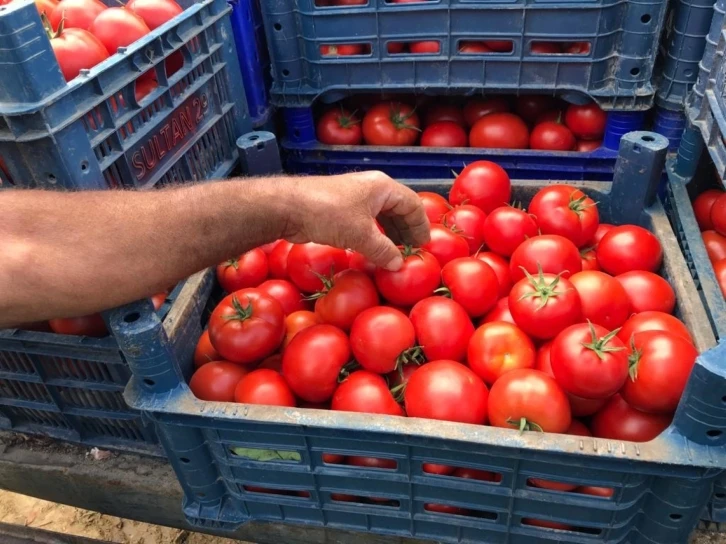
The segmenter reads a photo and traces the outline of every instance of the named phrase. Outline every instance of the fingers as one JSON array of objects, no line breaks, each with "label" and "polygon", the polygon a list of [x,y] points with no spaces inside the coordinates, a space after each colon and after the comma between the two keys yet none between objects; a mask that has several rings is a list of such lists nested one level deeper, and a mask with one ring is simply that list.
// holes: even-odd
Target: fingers
[{"label": "fingers", "polygon": [[393,271],[397,271],[403,266],[403,260],[399,248],[386,236],[379,231],[372,219],[370,221],[370,228],[365,230],[362,236],[353,237],[359,241],[350,248],[361,253],[375,265]]},{"label": "fingers", "polygon": [[400,239],[403,244],[415,246],[420,246],[428,242],[430,238],[430,225],[421,201],[417,194],[407,187],[389,178],[386,183],[388,192],[387,198],[383,202],[379,213],[389,221],[383,220],[388,228],[393,228],[396,232],[391,234]]}]

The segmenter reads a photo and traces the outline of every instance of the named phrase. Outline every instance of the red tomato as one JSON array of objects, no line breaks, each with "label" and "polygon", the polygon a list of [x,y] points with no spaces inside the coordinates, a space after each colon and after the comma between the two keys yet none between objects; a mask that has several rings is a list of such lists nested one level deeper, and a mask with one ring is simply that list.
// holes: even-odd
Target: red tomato
[{"label": "red tomato", "polygon": [[580,297],[583,318],[610,331],[619,327],[626,321],[630,314],[630,303],[627,293],[621,284],[613,277],[603,272],[597,271],[583,271],[571,276],[570,280]]},{"label": "red tomato", "polygon": [[421,136],[420,147],[466,147],[468,143],[467,133],[459,124],[449,121],[441,121],[430,125],[424,130]]},{"label": "red tomato", "polygon": [[256,248],[235,258],[232,258],[217,266],[216,271],[218,281],[222,287],[226,292],[231,293],[240,289],[251,287],[257,287],[260,283],[264,282],[268,275],[268,259],[264,252],[260,248]]},{"label": "red tomato", "polygon": [[565,115],[565,123],[570,130],[580,139],[587,140],[602,140],[605,130],[607,119],[607,115],[596,103],[592,103],[584,105],[578,105],[572,104],[568,106]]},{"label": "red tomato", "polygon": [[564,44],[563,51],[565,53],[575,55],[585,55],[590,53],[591,47],[590,42],[573,42],[568,44]]},{"label": "red tomato", "polygon": [[723,296],[726,298],[726,259],[721,259],[723,260],[718,261],[713,264],[714,272],[718,283]]},{"label": "red tomato", "polygon": [[413,307],[410,314],[410,318],[420,345],[427,360],[447,359],[458,361],[464,361],[466,356],[468,343],[474,331],[473,325],[466,311],[459,303],[444,297],[430,297],[422,300]]},{"label": "red tomato", "polygon": [[582,269],[584,271],[594,270],[599,271],[600,269],[599,265],[597,261],[596,253],[595,249],[591,247],[587,247],[580,250]]},{"label": "red tomato", "polygon": [[[406,385],[412,374],[418,369],[420,365],[415,363],[400,365],[398,370],[391,372],[386,375],[390,386],[392,390],[402,385]],[[397,389],[398,394],[402,396],[402,388]],[[401,401],[401,399],[397,397],[397,400]]]},{"label": "red tomato", "polygon": [[479,321],[480,326],[486,323],[501,321],[513,324],[516,324],[509,310],[509,305],[508,296],[499,299],[494,308]]},{"label": "red tomato", "polygon": [[613,496],[614,492],[613,488],[600,487],[592,486],[583,486],[575,490],[576,492],[605,498],[609,498]]},{"label": "red tomato", "polygon": [[582,436],[590,437],[593,435],[589,430],[585,424],[575,419],[573,419],[570,426],[565,433],[569,435]]},{"label": "red tomato", "polygon": [[455,470],[453,474],[454,477],[484,481],[498,482],[501,481],[501,474],[495,473],[488,471],[470,468],[468,467],[460,467]]},{"label": "red tomato", "polygon": [[373,278],[375,272],[376,266],[360,253],[350,250],[346,250],[348,257],[348,265],[349,269],[356,270],[364,273],[370,277]]},{"label": "red tomato", "polygon": [[558,54],[562,53],[562,49],[559,43],[551,42],[538,41],[532,43],[530,48],[531,54],[536,55],[541,55]]},{"label": "red tomato", "polygon": [[459,515],[467,515],[467,510],[462,508],[450,505],[443,504],[425,503],[424,506],[424,510],[438,513],[442,514]]},{"label": "red tomato", "polygon": [[296,395],[303,400],[317,403],[326,401],[331,398],[338,384],[338,377],[343,367],[350,359],[350,347],[347,335],[332,325],[322,324],[312,326],[302,330],[296,335],[287,347],[283,355],[282,374],[288,384]]},{"label": "red tomato", "polygon": [[569,525],[553,521],[528,518],[522,518],[522,524],[532,526],[567,531],[573,528]]},{"label": "red tomato", "polygon": [[272,370],[280,374],[282,367],[282,356],[279,352],[275,354],[270,356],[265,359],[257,366],[257,370],[264,369]]},{"label": "red tomato", "polygon": [[[39,14],[42,15],[46,15],[46,17],[50,17],[56,5],[58,4],[58,0],[35,0],[35,4]],[[9,3],[9,1],[5,1],[4,3]],[[4,2],[0,2],[1,6]]]},{"label": "red tomato", "polygon": [[282,240],[277,240],[263,245],[258,247],[265,253],[268,257],[273,250]]},{"label": "red tomato", "polygon": [[636,442],[647,442],[654,439],[670,425],[672,416],[656,414],[648,414],[632,407],[619,395],[614,395],[601,410],[594,415],[591,422],[591,429],[595,437]]},{"label": "red tomato", "polygon": [[[574,490],[578,485],[564,482],[553,481],[544,479],[535,478],[531,478],[527,480],[527,484],[538,488],[547,489],[564,492],[570,491]],[[569,434],[567,433],[561,433],[564,434]]]},{"label": "red tomato", "polygon": [[194,354],[194,365],[196,369],[207,363],[214,361],[221,360],[221,357],[214,348],[211,343],[208,330],[205,330],[200,337],[196,346]]},{"label": "red tomato", "polygon": [[278,406],[296,407],[296,400],[294,395],[280,373],[269,369],[257,369],[244,376],[238,383],[234,392],[234,400],[239,403]]},{"label": "red tomato", "polygon": [[[84,69],[90,69],[108,58],[108,54],[102,43],[94,36],[85,30],[78,28],[65,28],[60,34],[51,38],[50,43],[61,71],[66,81],[71,81]],[[72,0],[64,0],[65,3]]]},{"label": "red tomato", "polygon": [[523,430],[562,433],[570,427],[571,421],[570,407],[566,395],[554,379],[542,372],[531,369],[515,369],[501,376],[492,386],[489,397],[488,408],[491,425],[496,427],[513,428]]},{"label": "red tomato", "polygon": [[427,474],[444,475],[450,475],[455,471],[455,467],[451,466],[429,463],[422,463],[422,471]]},{"label": "red tomato", "polygon": [[504,322],[492,322],[481,325],[473,334],[468,345],[467,360],[470,367],[488,385],[492,385],[503,375],[516,369],[535,367],[535,349],[534,345],[525,332],[514,325]]},{"label": "red tomato", "polygon": [[593,237],[587,245],[598,247],[597,246],[605,235],[606,234],[615,227],[615,225],[603,223],[600,223],[597,228],[595,233]]},{"label": "red tomato", "polygon": [[418,42],[412,42],[408,44],[410,53],[415,54],[438,54],[440,51],[440,43],[437,41],[420,41]]},{"label": "red tomato", "polygon": [[333,325],[345,331],[349,331],[356,317],[362,312],[379,304],[379,298],[375,285],[369,276],[362,272],[355,270],[345,270],[335,275],[331,280],[324,280],[324,290],[320,292],[315,304],[315,313],[321,318],[322,322]]},{"label": "red tomato", "polygon": [[433,104],[429,107],[428,107],[424,116],[424,126],[427,127],[433,124],[446,121],[449,122],[453,122],[463,127],[465,123],[463,111],[458,106],[446,104]]},{"label": "red tomato", "polygon": [[359,145],[362,141],[362,132],[360,124],[360,120],[355,114],[341,108],[337,109],[333,108],[324,113],[319,119],[316,128],[317,139],[323,144],[334,145]]},{"label": "red tomato", "polygon": [[702,233],[702,238],[710,261],[713,263],[726,258],[726,237],[725,237],[713,230],[707,230]]},{"label": "red tomato", "polygon": [[381,374],[392,372],[408,361],[415,343],[415,333],[413,325],[408,317],[399,311],[389,307],[375,307],[362,311],[355,320],[350,331],[350,342],[354,358],[364,369]]},{"label": "red tomato", "polygon": [[441,224],[433,223],[430,227],[430,241],[422,246],[422,248],[432,254],[437,260],[442,267],[452,260],[463,257],[469,256],[469,246],[467,240],[453,229]]},{"label": "red tomato", "polygon": [[645,271],[631,271],[614,277],[623,287],[628,297],[631,313],[638,313],[646,311],[659,311],[667,313],[672,313],[675,307],[675,293],[672,287],[666,280],[654,273]]},{"label": "red tomato", "polygon": [[463,113],[466,125],[470,128],[481,118],[492,113],[505,112],[511,111],[509,105],[506,99],[500,98],[493,98],[485,99],[473,98],[468,100],[463,109]]},{"label": "red tomato", "polygon": [[622,387],[628,376],[628,352],[622,341],[612,332],[599,325],[581,323],[569,327],[557,335],[553,342],[550,355],[552,370],[557,381],[566,392],[587,399],[598,399],[610,397]]},{"label": "red tomato", "polygon": [[475,206],[488,214],[498,207],[507,205],[511,197],[511,182],[507,172],[494,162],[481,160],[473,162],[464,168],[454,181],[449,194],[449,202],[454,206],[466,204]]},{"label": "red tomato", "polygon": [[354,466],[369,468],[388,469],[397,469],[397,462],[392,459],[386,459],[369,457],[355,456],[348,456],[346,459],[346,464]]},{"label": "red tomato", "polygon": [[515,322],[524,332],[537,339],[551,339],[568,327],[582,320],[582,313],[580,296],[571,282],[567,279],[551,274],[544,274],[540,272],[535,276],[531,275],[517,282],[512,289],[509,295],[509,310]]},{"label": "red tomato", "polygon": [[67,30],[73,28],[88,30],[91,25],[99,14],[107,9],[107,6],[98,0],[64,0],[56,5],[49,17],[50,23],[53,30],[58,30],[61,20],[63,20],[63,28]]},{"label": "red tomato", "polygon": [[182,13],[183,9],[173,0],[129,0],[125,7],[143,19],[151,31],[155,29]]},{"label": "red tomato", "polygon": [[595,234],[600,221],[596,203],[581,191],[569,185],[548,185],[537,192],[530,203],[529,212],[534,215],[541,232],[545,234],[554,234],[562,236],[570,240],[578,247],[584,247]]},{"label": "red tomato", "polygon": [[457,362],[449,360],[435,360],[420,367],[413,373],[404,392],[406,413],[410,417],[415,417],[475,424],[484,424],[487,420],[487,408],[488,390],[483,381],[467,367]]},{"label": "red tomato", "polygon": [[570,151],[574,149],[576,145],[576,139],[570,130],[565,126],[557,122],[546,121],[536,125],[532,131],[530,138],[530,149],[562,151]]},{"label": "red tomato", "polygon": [[573,417],[587,417],[592,415],[598,411],[604,406],[608,399],[585,399],[574,395],[568,394],[571,410]]},{"label": "red tomato", "polygon": [[288,279],[287,267],[288,269],[288,256],[294,244],[291,243],[285,240],[280,240],[270,253],[268,257],[268,262],[269,274],[271,278],[284,279]]},{"label": "red tomato", "polygon": [[285,329],[286,331],[282,346],[282,351],[286,348],[296,334],[305,329],[314,325],[322,324],[320,317],[316,314],[312,312],[304,310],[291,313],[285,317]]},{"label": "red tomato", "polygon": [[547,341],[541,345],[537,351],[536,357],[535,364],[534,368],[554,377],[551,367],[551,361],[550,356],[552,341]]},{"label": "red tomato", "polygon": [[493,51],[484,42],[474,41],[461,41],[459,44],[459,53],[468,54],[477,54],[490,53]]},{"label": "red tomato", "polygon": [[545,113],[557,109],[558,103],[554,97],[542,95],[523,95],[517,97],[515,103],[515,113],[521,117],[526,122],[533,123]]},{"label": "red tomato", "polygon": [[115,54],[119,48],[128,46],[149,33],[150,29],[141,17],[123,7],[111,7],[99,13],[93,21],[88,30],[101,41],[110,55]]},{"label": "red tomato", "polygon": [[262,282],[258,287],[259,290],[277,300],[281,305],[286,316],[294,312],[301,311],[306,309],[306,305],[302,295],[295,285],[286,280],[278,279],[273,279]]},{"label": "red tomato", "polygon": [[493,308],[497,301],[498,297],[499,286],[496,274],[489,265],[478,259],[470,257],[463,257],[449,262],[442,269],[441,275],[443,285],[452,299],[461,304],[470,317],[478,317],[483,315]]},{"label": "red tomato", "polygon": [[674,412],[682,395],[698,354],[694,346],[686,339],[666,331],[646,331],[633,335],[630,347],[630,379],[626,381],[621,393],[624,400],[634,408],[650,413],[670,414]]},{"label": "red tomato", "polygon": [[428,192],[420,192],[418,195],[424,207],[427,216],[431,224],[440,223],[442,218],[451,208],[447,200],[442,196],[436,193]]},{"label": "red tomato", "polygon": [[361,55],[365,53],[365,49],[363,44],[328,44],[320,46],[320,54],[325,57],[330,56],[337,57]]},{"label": "red tomato", "polygon": [[511,276],[509,262],[501,256],[491,252],[479,252],[473,256],[478,259],[481,260],[490,266],[497,276],[499,288],[499,298],[507,297],[513,284]]},{"label": "red tomato", "polygon": [[388,301],[399,306],[410,307],[420,300],[432,295],[435,289],[439,286],[440,280],[441,267],[435,257],[426,251],[405,246],[402,250],[404,261],[402,268],[395,272],[380,268],[375,271],[375,283],[381,295]]},{"label": "red tomato", "polygon": [[554,110],[547,111],[539,115],[534,123],[536,125],[546,122],[553,122],[562,125],[564,122],[563,118],[564,112],[558,109],[552,109]]},{"label": "red tomato", "polygon": [[573,274],[581,271],[582,265],[578,249],[570,240],[558,235],[540,235],[526,240],[513,252],[510,262],[510,273],[513,281],[518,281],[524,278],[525,274],[522,268],[531,274],[539,273],[538,266],[541,266],[542,272],[550,274],[560,274],[562,278],[568,278]]},{"label": "red tomato", "polygon": [[362,125],[363,137],[366,143],[370,145],[399,146],[407,146],[414,145],[418,139],[420,125],[418,116],[410,106],[399,102],[384,102],[374,106],[365,114]]},{"label": "red tomato", "polygon": [[[387,42],[387,50],[389,54],[400,54],[404,52],[406,44],[402,42]],[[400,0],[394,0],[394,3],[404,3]],[[414,0],[418,2],[420,0]]]},{"label": "red tomato", "polygon": [[520,209],[508,206],[502,206],[492,211],[487,217],[484,224],[484,241],[490,250],[506,257],[510,257],[517,247],[527,239],[539,235],[539,230],[533,216]]},{"label": "red tomato", "polygon": [[726,193],[722,193],[713,203],[711,207],[710,219],[713,224],[713,228],[720,234],[726,236]]},{"label": "red tomato", "polygon": [[468,245],[470,253],[474,253],[483,246],[484,240],[485,221],[487,217],[486,213],[479,208],[473,205],[463,204],[453,208],[443,217],[442,222],[445,226],[452,228],[462,236],[466,241]]},{"label": "red tomato", "polygon": [[528,149],[529,145],[529,131],[527,126],[521,118],[511,113],[492,113],[479,120],[471,129],[469,137],[469,143],[471,147],[478,148]]},{"label": "red tomato", "polygon": [[305,244],[294,244],[289,252],[287,262],[287,274],[294,284],[302,291],[306,293],[314,293],[324,288],[322,277],[333,275],[348,268],[348,256],[344,250],[310,242]]},{"label": "red tomato", "polygon": [[657,238],[649,231],[641,227],[633,225],[622,225],[613,228],[602,237],[597,248],[597,256],[599,264],[604,271],[616,276],[633,270],[644,270],[654,272],[660,268],[663,254],[661,245]]},{"label": "red tomato", "polygon": [[575,151],[580,152],[592,152],[598,149],[602,146],[602,140],[577,140],[575,148]]},{"label": "red tomato", "polygon": [[211,343],[220,355],[230,362],[247,364],[259,361],[275,352],[285,336],[284,313],[281,305],[277,300],[255,288],[249,288],[237,291],[225,297],[212,312],[208,327]]},{"label": "red tomato", "polygon": [[58,334],[81,336],[100,337],[106,337],[109,333],[106,326],[100,314],[97,313],[84,316],[65,318],[59,318],[47,320],[52,331]]},{"label": "red tomato", "polygon": [[644,311],[636,314],[630,317],[624,324],[620,330],[618,336],[624,344],[628,345],[633,335],[640,332],[655,330],[667,331],[682,337],[693,343],[693,340],[688,329],[683,322],[671,315],[658,311]]},{"label": "red tomato", "polygon": [[214,361],[203,365],[194,372],[189,382],[189,387],[194,395],[201,400],[228,402],[234,402],[235,398],[235,389],[240,380],[247,375],[247,370],[242,366],[226,361]]},{"label": "red tomato", "polygon": [[386,381],[382,376],[366,370],[361,370],[352,373],[338,386],[333,395],[331,406],[331,410],[366,413],[404,416],[403,409],[395,400],[389,389]]},{"label": "red tomato", "polygon": [[698,195],[693,201],[693,211],[697,222],[701,231],[711,230],[714,228],[712,219],[711,218],[711,211],[714,203],[723,193],[723,191],[718,189],[709,189]]}]

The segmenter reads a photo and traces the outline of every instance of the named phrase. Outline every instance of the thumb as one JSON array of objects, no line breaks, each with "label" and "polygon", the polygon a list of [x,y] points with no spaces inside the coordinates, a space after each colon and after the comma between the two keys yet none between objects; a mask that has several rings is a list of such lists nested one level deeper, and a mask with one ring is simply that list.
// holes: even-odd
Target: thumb
[{"label": "thumb", "polygon": [[374,222],[371,222],[371,226],[368,235],[362,239],[358,247],[351,248],[361,253],[377,266],[392,271],[397,271],[403,266],[403,258],[400,250],[389,238],[379,231]]}]

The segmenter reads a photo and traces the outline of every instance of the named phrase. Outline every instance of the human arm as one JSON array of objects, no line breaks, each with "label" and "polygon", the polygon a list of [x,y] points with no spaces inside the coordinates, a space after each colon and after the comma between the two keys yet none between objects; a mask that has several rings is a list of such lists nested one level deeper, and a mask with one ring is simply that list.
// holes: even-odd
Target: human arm
[{"label": "human arm", "polygon": [[393,269],[401,267],[401,257],[393,242],[377,230],[374,219],[378,218],[392,239],[417,246],[428,241],[428,222],[417,195],[378,171],[326,177],[243,179],[204,183],[154,191],[115,191],[62,193],[46,191],[8,190],[0,193],[0,328],[24,322],[82,315],[117,306],[159,292],[197,271],[282,237],[294,243],[314,242],[358,250],[377,265]]}]

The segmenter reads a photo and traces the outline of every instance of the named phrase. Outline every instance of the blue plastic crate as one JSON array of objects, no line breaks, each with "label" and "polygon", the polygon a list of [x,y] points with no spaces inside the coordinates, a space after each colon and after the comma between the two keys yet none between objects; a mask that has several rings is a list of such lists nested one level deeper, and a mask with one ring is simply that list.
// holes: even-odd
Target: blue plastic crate
[{"label": "blue plastic crate", "polygon": [[356,146],[334,146],[322,144],[316,140],[314,115],[312,109],[308,108],[287,108],[283,110],[286,137],[282,142],[286,171],[301,174],[335,174],[363,170],[380,170],[395,178],[435,179],[449,177],[452,170],[459,171],[467,164],[476,160],[485,159],[496,162],[506,169],[512,179],[548,179],[605,181],[612,180],[620,138],[629,131],[642,129],[645,115],[641,112],[610,112],[602,147],[590,153],[494,149],[458,148],[393,147],[360,145]]},{"label": "blue plastic crate", "polygon": [[[639,444],[571,436],[541,434],[423,419],[199,401],[185,384],[193,369],[191,359],[174,359],[159,319],[133,319],[138,312],[133,305],[114,311],[109,320],[123,346],[125,337],[142,337],[155,345],[152,349],[137,353],[128,360],[134,374],[124,395],[129,404],[155,420],[161,441],[184,490],[184,512],[192,526],[231,530],[251,520],[297,523],[450,542],[533,544],[554,542],[684,544],[710,497],[714,480],[726,465],[726,374],[702,304],[661,205],[655,198],[668,142],[654,133],[629,133],[623,140],[614,183],[590,182],[578,184],[599,201],[603,221],[637,222],[655,232],[664,247],[663,274],[672,281],[677,294],[679,316],[687,323],[702,354],[699,358],[672,426],[653,442]],[[501,483],[488,483],[423,473],[422,462],[479,468],[502,474]],[[615,490],[611,499],[533,488],[526,483],[530,477],[609,487]],[[395,459],[396,469],[369,469],[323,463],[323,452]],[[292,452],[290,462],[253,461],[244,450],[259,449]],[[426,502],[464,507],[478,513],[476,517],[425,511]],[[514,184],[514,198],[527,202],[543,183],[523,181]],[[445,192],[452,186],[451,179],[410,182],[415,189]],[[523,524],[527,518],[564,523],[575,527],[567,532]],[[202,329],[199,322],[190,319],[183,334],[192,346]],[[375,498],[367,503],[336,500],[335,493]],[[254,487],[289,492],[282,495],[254,491]],[[203,281],[214,282],[211,270]]]},{"label": "blue plastic crate", "polygon": [[[349,91],[415,91],[436,94],[478,94],[481,90],[518,93],[565,92],[593,97],[604,109],[649,109],[655,90],[651,82],[659,38],[666,12],[666,0],[645,0],[638,2],[610,0],[544,2],[538,0],[492,1],[438,0],[401,4],[372,0],[361,6],[318,6],[315,0],[260,0],[271,57],[273,74],[272,101],[276,106],[295,107],[310,105],[321,94],[336,96]],[[581,55],[531,54],[532,43],[537,41],[572,42],[590,42],[590,52]],[[464,54],[459,52],[460,41],[503,40],[512,42],[512,51],[508,53]],[[439,54],[390,54],[387,45],[392,42],[413,42],[427,40],[439,41]],[[339,58],[321,55],[321,45],[360,44],[370,49],[370,53]]]},{"label": "blue plastic crate", "polygon": [[[231,9],[224,0],[182,0],[184,12],[125,49],[68,83],[64,82],[33,1],[23,0],[0,7],[0,62],[4,84],[0,86],[0,155],[6,162],[10,180],[17,185],[36,187],[92,188],[147,187],[184,181],[222,178],[229,174],[237,163],[236,139],[251,129],[230,19]],[[159,86],[137,103],[134,83],[139,76],[154,69]],[[185,62],[180,70],[167,78],[164,60],[179,51]]]},{"label": "blue plastic crate", "polygon": [[713,15],[710,28],[706,37],[706,42],[702,59],[699,64],[699,68],[698,77],[692,89],[692,92],[688,94],[686,99],[687,109],[696,112],[700,111],[702,102],[705,96],[706,90],[709,85],[709,77],[713,65],[717,47],[721,36],[723,22],[726,11],[726,0],[717,0],[713,7]]}]

